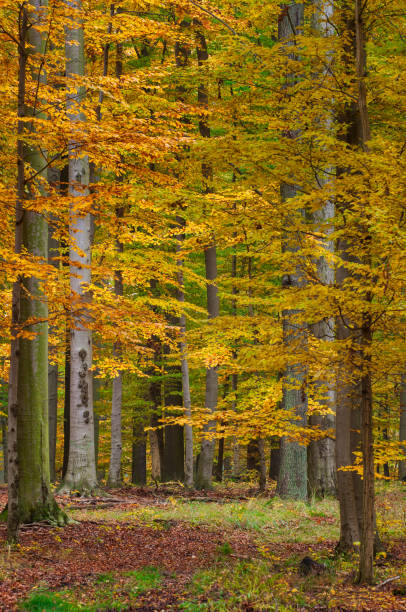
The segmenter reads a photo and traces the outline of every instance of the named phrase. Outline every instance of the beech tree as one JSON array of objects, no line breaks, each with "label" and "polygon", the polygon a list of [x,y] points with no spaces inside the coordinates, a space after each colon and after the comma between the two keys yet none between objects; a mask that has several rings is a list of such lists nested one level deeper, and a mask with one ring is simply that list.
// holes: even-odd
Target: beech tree
[{"label": "beech tree", "polygon": [[[24,271],[15,283],[13,290],[12,342],[10,364],[9,403],[9,464],[8,537],[11,541],[17,538],[19,524],[45,520],[64,525],[67,517],[58,507],[51,492],[50,480],[48,421],[48,309],[43,287],[44,276],[39,273],[36,277]],[[48,256],[48,226],[41,207],[33,207],[32,202],[46,195],[46,153],[32,137],[37,131],[37,118],[42,116],[41,84],[45,83],[44,64],[47,49],[47,1],[33,0],[29,2],[20,4],[18,16],[18,48],[19,64],[18,97],[18,127],[17,156],[18,172],[16,216],[15,223],[15,251],[17,255],[25,251],[28,258],[39,258],[46,263]]]},{"label": "beech tree", "polygon": [[[282,497],[295,497],[307,500],[307,448],[297,442],[293,442],[284,437],[280,441],[280,460],[277,491]],[[287,366],[284,376],[283,405],[285,409],[294,409],[298,424],[305,424],[307,409],[306,376],[306,369],[304,363],[295,363]],[[278,38],[290,47],[303,24],[303,16],[304,8],[302,4],[291,4],[283,9],[279,19],[278,32]],[[302,315],[298,310],[284,310],[283,315],[283,326],[284,342],[289,349],[294,346],[300,350],[306,341],[306,332],[300,319]],[[303,273],[295,262],[296,269],[285,274],[282,281],[283,287],[291,291],[303,286],[304,280]],[[293,184],[296,178],[292,177],[290,183],[283,183],[281,187],[281,196],[282,202],[297,195],[297,187]],[[285,236],[283,248],[285,252],[298,252],[298,237],[293,231],[293,237]],[[291,86],[296,76],[289,74],[286,78],[287,82],[287,87]],[[301,138],[297,131],[292,131],[289,137]],[[288,59],[294,59],[294,55],[290,54]]]},{"label": "beech tree", "polygon": [[[212,236],[211,243],[204,249],[207,286],[207,309],[209,322],[219,317],[219,304],[218,289],[216,285],[217,273],[217,250],[214,236]],[[206,489],[211,488],[213,468],[215,441],[209,437],[203,437],[196,479],[197,488]],[[207,43],[200,22],[196,19],[196,50],[198,62],[202,75],[202,80],[198,88],[198,102],[204,109],[208,109],[208,92],[205,80],[205,69],[208,59]],[[211,365],[206,368],[206,381],[205,404],[207,411],[212,413],[216,410],[218,397],[218,366]],[[213,172],[212,165],[204,161],[201,168],[203,181],[203,192],[208,193],[213,189],[211,185]],[[210,138],[210,128],[204,115],[199,119],[199,133],[202,138]],[[213,431],[214,423],[210,420],[205,428],[208,433]]]},{"label": "beech tree", "polygon": [[92,334],[90,326],[90,313],[86,303],[90,300],[89,287],[91,280],[91,254],[92,232],[90,212],[82,209],[80,202],[88,194],[89,176],[89,161],[81,141],[85,119],[82,107],[85,94],[85,87],[81,80],[85,73],[84,36],[82,21],[82,3],[78,0],[66,1],[69,22],[65,29],[66,37],[65,49],[66,55],[67,103],[67,111],[71,124],[71,133],[69,145],[69,194],[72,199],[70,209],[70,256],[71,319],[70,340],[70,438],[68,463],[62,490],[75,490],[91,493],[98,489],[96,470],[94,444],[92,364]]}]

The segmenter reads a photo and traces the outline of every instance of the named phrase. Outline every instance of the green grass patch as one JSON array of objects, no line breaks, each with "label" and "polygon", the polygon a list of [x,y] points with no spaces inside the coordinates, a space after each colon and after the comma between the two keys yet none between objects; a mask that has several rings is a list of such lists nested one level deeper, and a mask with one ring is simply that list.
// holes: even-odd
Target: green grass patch
[{"label": "green grass patch", "polygon": [[125,573],[124,575],[131,578],[131,583],[136,592],[141,594],[150,590],[158,588],[161,584],[163,579],[163,575],[160,569],[152,566],[148,566],[141,569]]},{"label": "green grass patch", "polygon": [[[205,610],[212,612],[224,612],[240,610],[250,606],[257,610],[276,610],[283,611],[298,609],[306,603],[306,599],[303,593],[297,588],[292,592],[291,586],[287,583],[285,572],[271,572],[269,565],[266,561],[257,560],[253,561],[242,561],[231,565],[227,564],[220,564],[209,570],[200,571],[196,573],[189,585],[187,599],[179,605],[179,609],[189,612],[199,612]],[[288,600],[289,607],[285,607]]]},{"label": "green grass patch", "polygon": [[248,500],[224,503],[208,502],[192,502],[182,499],[171,498],[171,504],[165,507],[144,507],[120,511],[107,511],[103,510],[81,511],[73,513],[75,518],[108,521],[132,521],[135,529],[138,524],[160,529],[165,521],[183,521],[193,525],[200,525],[210,529],[231,530],[237,528],[262,534],[270,541],[312,542],[316,539],[335,539],[339,536],[338,513],[338,505],[335,499],[326,499],[307,503],[273,498],[269,500],[253,498]]},{"label": "green grass patch", "polygon": [[76,603],[72,603],[66,600],[62,594],[57,594],[49,592],[39,592],[31,595],[26,601],[22,603],[19,609],[25,612],[75,612],[79,610],[86,610],[87,608]]},{"label": "green grass patch", "polygon": [[160,569],[152,566],[148,566],[137,570],[124,573],[121,577],[112,573],[101,574],[96,577],[92,588],[85,594],[80,587],[57,593],[43,591],[32,593],[28,599],[20,605],[20,610],[26,612],[46,612],[50,611],[61,612],[94,612],[108,609],[125,610],[130,606],[135,604],[140,595],[159,587],[163,580],[163,574]]}]

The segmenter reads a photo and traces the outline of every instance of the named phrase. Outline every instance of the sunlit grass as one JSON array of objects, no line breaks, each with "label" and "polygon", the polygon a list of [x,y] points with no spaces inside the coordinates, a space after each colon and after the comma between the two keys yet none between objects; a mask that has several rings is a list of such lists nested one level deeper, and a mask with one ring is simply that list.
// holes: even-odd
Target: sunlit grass
[{"label": "sunlit grass", "polygon": [[314,540],[316,528],[318,538],[330,539],[338,536],[338,518],[337,501],[330,499],[309,503],[282,500],[278,498],[272,498],[268,500],[254,498],[247,501],[226,503],[185,501],[172,498],[165,506],[153,507],[137,507],[126,510],[74,510],[71,515],[78,520],[91,520],[132,522],[153,527],[164,526],[165,524],[158,525],[158,521],[184,521],[192,525],[202,525],[210,529],[233,529],[237,528],[263,534],[271,541],[286,540],[297,542]]}]

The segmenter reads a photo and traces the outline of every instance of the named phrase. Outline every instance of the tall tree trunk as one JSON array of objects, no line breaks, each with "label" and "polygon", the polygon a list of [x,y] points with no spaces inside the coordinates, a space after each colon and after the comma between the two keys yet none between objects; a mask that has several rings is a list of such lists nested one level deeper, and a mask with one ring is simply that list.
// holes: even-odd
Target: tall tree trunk
[{"label": "tall tree trunk", "polygon": [[270,465],[269,474],[269,478],[275,481],[277,481],[279,477],[280,465],[280,438],[274,435],[271,440]]},{"label": "tall tree trunk", "polygon": [[[331,435],[322,439],[310,442],[308,449],[308,492],[310,496],[335,495],[336,488],[335,442]],[[332,21],[334,9],[333,3],[329,0],[316,0],[314,12],[314,28],[323,36],[328,37],[333,34]],[[327,407],[335,412],[335,388],[330,380],[318,380],[315,387],[324,394],[318,401],[323,408]],[[333,285],[335,278],[334,270],[327,258],[322,255],[316,260],[317,271],[319,280],[325,286]],[[316,338],[326,341],[334,339],[334,320],[330,317],[311,326],[311,331]],[[333,201],[327,201],[321,209],[313,213],[313,221],[316,227],[331,222],[335,213],[335,207]],[[324,416],[312,413],[309,417],[309,426],[324,430],[335,430],[335,413]],[[334,242],[327,237],[322,241],[322,245],[327,251],[334,252]],[[326,175],[320,171],[317,175],[317,183],[321,186],[327,182]],[[327,117],[327,126],[332,129],[332,117]],[[326,67],[320,76],[322,78],[327,74]],[[326,54],[327,60],[332,55],[329,49]],[[321,120],[317,118],[317,123]]]},{"label": "tall tree trunk", "polygon": [[[328,437],[310,442],[308,449],[308,489],[309,495],[321,496],[330,495],[336,495],[336,478],[335,442],[330,433]],[[318,429],[332,432],[335,428],[335,412],[336,394],[335,389],[330,381],[321,379],[316,382],[315,386],[323,395],[317,400],[322,407],[334,410],[334,414],[325,415],[313,414],[309,416],[309,425]],[[311,326],[311,330],[315,337],[324,340],[333,340],[334,328],[334,323],[330,317]],[[323,284],[330,285],[334,282],[334,272],[327,263],[324,257],[321,257],[317,263],[319,277]],[[325,204],[322,215],[327,219],[334,217],[334,205]]]},{"label": "tall tree trunk", "polygon": [[267,483],[266,455],[265,454],[265,442],[263,438],[258,438],[259,463],[259,492],[265,492]]},{"label": "tall tree trunk", "polygon": [[66,321],[65,346],[65,354],[64,377],[64,388],[65,392],[64,397],[64,409],[63,428],[64,434],[63,457],[62,480],[64,480],[67,470],[69,457],[70,439],[70,331],[69,314]]},{"label": "tall tree trunk", "polygon": [[[233,478],[239,478],[241,473],[240,464],[240,444],[238,438],[234,436],[233,441],[233,450],[232,473]],[[231,377],[231,388],[233,396],[232,403],[232,410],[236,412],[237,404],[238,373],[234,372]],[[232,279],[237,279],[237,257],[236,246],[233,249],[232,261],[231,259],[232,267],[231,273],[232,275]],[[235,318],[237,315],[237,287],[233,281],[232,292],[233,297],[232,302],[232,313]],[[233,359],[237,360],[237,351],[233,350]],[[235,173],[233,177],[235,181]]]},{"label": "tall tree trunk", "polygon": [[[39,279],[32,277],[20,277],[13,290],[12,341],[9,402],[9,472],[8,539],[13,542],[18,538],[18,524],[46,520],[64,525],[68,517],[58,508],[51,492],[49,466],[48,397],[48,307]],[[16,224],[15,249],[18,254],[23,249],[34,256],[47,261],[48,253],[48,228],[44,216],[23,206],[27,198],[26,187],[31,198],[35,197],[36,188],[42,192],[46,164],[43,152],[33,144],[26,145],[23,140],[26,129],[35,134],[35,124],[22,122],[23,117],[39,116],[38,108],[29,108],[26,103],[27,59],[32,55],[32,62],[30,67],[33,87],[43,82],[42,64],[37,65],[38,57],[44,57],[46,52],[46,35],[32,25],[42,25],[46,19],[47,2],[39,0],[32,0],[20,6],[19,36],[18,143],[17,147],[18,163],[18,201],[16,209]],[[29,330],[36,334],[34,339],[16,338],[18,327],[23,328],[27,321],[31,321]],[[26,167],[39,178],[34,186],[32,177],[26,177]]]},{"label": "tall tree trunk", "polygon": [[[403,452],[406,453],[406,375],[402,373],[401,377],[400,394],[400,410],[399,433],[399,440],[402,444],[403,441]],[[404,460],[399,462],[399,479],[406,481],[406,460]]]},{"label": "tall tree trunk", "polygon": [[[369,313],[364,313],[361,330],[363,372],[361,380],[361,425],[363,469],[362,490],[362,517],[359,577],[359,583],[372,584],[374,576],[373,561],[374,557],[375,527],[375,482],[373,442],[373,409],[371,359],[370,349],[372,342],[371,317]],[[364,14],[367,5],[360,0],[355,0],[355,57],[356,75],[358,87],[358,109],[360,124],[360,145],[365,152],[370,138],[370,129],[365,80],[367,68],[366,61],[366,48]],[[366,245],[370,244],[368,227],[363,227]],[[371,265],[371,259],[367,249],[365,264]],[[368,290],[366,297],[368,305],[372,299]]]},{"label": "tall tree trunk", "polygon": [[[167,425],[164,429],[164,445],[163,478],[164,481],[184,481],[184,430],[182,425]],[[182,375],[179,366],[167,366],[164,381],[164,407],[178,406],[182,406]],[[164,347],[164,353],[168,351],[168,347]]]},{"label": "tall tree trunk", "polygon": [[66,0],[67,8],[75,13],[75,23],[69,22],[65,29],[66,37],[66,75],[69,88],[67,99],[68,115],[71,121],[72,133],[69,145],[69,193],[71,197],[70,214],[70,268],[71,310],[72,323],[70,345],[70,442],[68,466],[62,487],[65,491],[76,490],[82,493],[93,494],[98,488],[95,462],[94,443],[93,403],[92,374],[92,333],[90,327],[90,315],[86,305],[90,298],[87,288],[91,281],[91,257],[92,223],[90,214],[81,214],[77,209],[75,199],[88,194],[89,176],[89,161],[87,155],[83,154],[81,143],[78,139],[80,133],[78,128],[83,129],[85,119],[82,109],[85,92],[84,87],[76,85],[75,79],[85,75],[84,42],[84,34],[82,22],[82,0]]},{"label": "tall tree trunk", "polygon": [[49,394],[48,399],[49,421],[49,452],[50,474],[50,478],[51,482],[55,482],[56,478],[56,451],[57,429],[57,416],[58,394],[58,365],[48,364],[48,380]]},{"label": "tall tree trunk", "polygon": [[218,448],[217,461],[215,469],[215,477],[217,481],[218,482],[222,482],[223,478],[224,462],[224,436],[223,436],[219,439],[218,444]]},{"label": "tall tree trunk", "polygon": [[[113,380],[112,399],[111,422],[111,450],[108,480],[107,484],[111,487],[119,487],[121,483],[122,434],[122,406],[123,376],[121,370]],[[117,232],[116,245],[116,249],[119,261],[121,256],[124,252],[124,246],[119,238],[121,230],[121,225],[124,214],[124,207],[119,205],[116,209]],[[120,80],[123,68],[123,51],[122,44],[118,43],[116,49],[116,60],[115,73],[116,79]],[[115,270],[114,287],[115,295],[121,298],[124,294],[123,277],[121,269]],[[108,68],[108,47],[106,44],[106,49],[104,63],[104,74],[106,77]],[[114,353],[116,357],[121,357],[121,347],[119,342],[115,342]]]},{"label": "tall tree trunk", "polygon": [[[277,488],[278,495],[307,500],[307,448],[284,437],[280,441],[280,469]],[[306,368],[300,363],[288,365],[284,374],[283,397],[282,402],[285,410],[293,410],[296,416],[295,423],[300,426],[306,425],[307,402],[306,385]],[[304,11],[303,4],[294,3],[284,8],[279,20],[278,33],[278,39],[290,47],[291,41],[303,25]],[[304,324],[296,322],[301,312],[296,310],[284,310],[283,315],[283,335],[284,343],[287,348],[295,344],[302,347],[306,340],[306,333]],[[284,274],[282,281],[282,286],[286,291],[294,290],[303,286],[304,282],[300,269],[292,274]],[[281,187],[282,202],[295,197],[298,189],[292,184],[283,183]],[[298,249],[298,241],[291,243],[286,235],[284,241],[284,251],[295,253]],[[289,87],[294,81],[295,75],[287,75],[286,86]],[[299,135],[291,131],[289,135],[293,140]],[[294,52],[289,59],[295,59]]]},{"label": "tall tree trunk", "polygon": [[[49,448],[50,478],[51,482],[55,482],[56,478],[56,468],[55,464],[56,460],[57,420],[58,394],[58,365],[52,362],[52,352],[48,349],[48,402],[49,424]],[[54,236],[52,225],[48,226],[48,263],[59,269],[58,255],[59,257],[59,242]],[[60,170],[48,169],[48,180],[51,185],[58,190],[60,185]]]},{"label": "tall tree trunk", "polygon": [[[373,579],[373,564],[374,542],[376,542],[374,504],[374,473],[370,347],[372,340],[371,320],[368,309],[371,298],[370,291],[366,288],[358,290],[358,295],[362,293],[366,304],[361,325],[351,320],[351,312],[347,318],[340,316],[337,321],[337,338],[351,344],[342,357],[337,390],[337,409],[336,448],[341,528],[339,548],[350,549],[355,541],[361,541],[358,582],[371,583]],[[346,33],[344,40],[344,51],[349,73],[358,90],[358,99],[347,103],[339,122],[345,127],[344,139],[350,145],[366,152],[370,135],[365,83],[366,70],[365,27],[361,5],[360,0],[355,0],[355,4],[347,3],[340,10]],[[342,262],[337,271],[337,286],[343,289],[348,285],[348,279],[360,280],[351,263],[370,265],[369,245],[370,241],[368,226],[362,218],[357,224],[357,243],[340,238],[337,243],[337,250]],[[344,472],[338,468],[353,465],[353,453],[361,447],[363,462],[363,478],[350,472]],[[351,213],[351,204],[339,202],[341,214]],[[337,169],[337,174],[346,177],[350,169]],[[364,217],[369,216],[366,208]]]},{"label": "tall tree trunk", "polygon": [[[182,309],[179,322],[180,332],[180,342],[182,383],[184,413],[185,417],[189,422],[185,423],[184,429],[185,445],[185,456],[184,463],[185,485],[189,488],[193,488],[194,484],[193,463],[193,430],[191,422],[191,400],[189,371],[187,353],[186,326],[186,315]],[[184,289],[183,267],[182,250],[182,244],[184,240],[185,220],[181,217],[177,217],[177,223],[180,228],[180,233],[178,236],[178,258],[177,262],[178,266],[178,299],[183,309],[185,300]]]},{"label": "tall tree trunk", "polygon": [[[215,282],[217,278],[217,253],[214,235],[212,242],[205,250],[205,261],[208,319],[213,320],[219,316],[219,303],[218,290]],[[196,488],[201,489],[209,489],[212,485],[212,478],[215,441],[208,436],[202,438],[201,450],[196,479]],[[209,414],[213,414],[217,408],[218,394],[218,370],[217,366],[206,368],[206,381],[205,406]],[[207,43],[200,22],[193,20],[196,27],[196,49],[198,64],[203,73],[207,64],[208,56]],[[208,194],[212,189],[212,168],[210,164],[202,162],[203,191]],[[208,105],[208,90],[203,78],[198,88],[198,104],[207,111]],[[210,128],[204,113],[199,122],[199,131],[202,138],[210,138]],[[204,433],[214,432],[216,426],[215,421],[211,420],[204,427]]]},{"label": "tall tree trunk", "polygon": [[4,483],[8,483],[8,470],[7,472],[8,464],[8,441],[7,420],[6,416],[1,418],[2,442],[3,465]]},{"label": "tall tree trunk", "polygon": [[144,430],[144,422],[138,413],[133,414],[133,431],[132,454],[132,472],[131,483],[139,485],[146,485],[146,436]]},{"label": "tall tree trunk", "polygon": [[[162,387],[160,378],[156,377],[151,377],[149,385],[149,399],[151,403],[151,411],[150,426],[156,429],[149,431],[150,439],[151,465],[151,473],[152,479],[156,482],[162,480],[163,474],[164,441],[163,436],[163,431],[162,427],[159,427],[159,421],[162,411]],[[159,350],[155,350],[155,362],[157,362],[159,358]]]}]

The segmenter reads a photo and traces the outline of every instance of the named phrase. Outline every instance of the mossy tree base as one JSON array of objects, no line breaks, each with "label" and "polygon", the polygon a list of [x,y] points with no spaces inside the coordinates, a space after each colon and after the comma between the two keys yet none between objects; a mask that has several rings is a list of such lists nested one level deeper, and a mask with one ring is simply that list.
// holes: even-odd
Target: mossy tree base
[{"label": "mossy tree base", "polygon": [[108,493],[102,489],[99,485],[92,485],[86,482],[76,483],[70,482],[65,480],[61,485],[58,490],[58,494],[68,494],[75,495],[83,497],[109,497]]},{"label": "mossy tree base", "polygon": [[[31,506],[31,508],[19,509],[18,524],[33,524],[43,522],[60,527],[75,523],[58,505],[54,499],[53,499],[45,503],[39,503]],[[0,522],[4,523],[8,521],[8,507],[7,504],[0,514]]]}]

